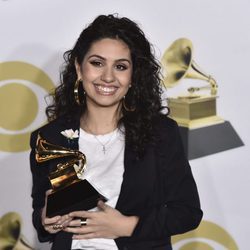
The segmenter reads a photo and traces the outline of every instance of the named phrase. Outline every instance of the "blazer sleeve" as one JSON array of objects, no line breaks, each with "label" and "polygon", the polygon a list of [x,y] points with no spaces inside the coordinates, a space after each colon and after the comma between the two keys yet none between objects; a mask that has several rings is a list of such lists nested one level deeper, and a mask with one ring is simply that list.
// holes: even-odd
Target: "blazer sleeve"
[{"label": "blazer sleeve", "polygon": [[202,219],[202,211],[200,208],[200,203],[197,188],[191,170],[190,166],[185,156],[178,126],[176,122],[168,118],[165,119],[164,126],[160,128],[161,138],[156,150],[157,160],[157,166],[159,169],[159,180],[162,184],[163,193],[163,197],[158,205],[149,209],[144,210],[139,216],[139,221],[132,235],[131,240],[149,240],[162,239],[177,234],[184,233],[197,227]]},{"label": "blazer sleeve", "polygon": [[39,241],[42,242],[49,241],[53,241],[54,235],[47,232],[44,228],[42,224],[41,217],[41,211],[45,204],[45,193],[50,187],[48,177],[48,166],[45,165],[47,164],[38,164],[35,158],[35,153],[36,143],[38,132],[39,131],[36,131],[31,134],[30,143],[31,150],[30,155],[30,165],[33,181],[32,192],[31,196],[33,200],[32,203],[33,210],[32,217],[33,224],[37,232]]}]

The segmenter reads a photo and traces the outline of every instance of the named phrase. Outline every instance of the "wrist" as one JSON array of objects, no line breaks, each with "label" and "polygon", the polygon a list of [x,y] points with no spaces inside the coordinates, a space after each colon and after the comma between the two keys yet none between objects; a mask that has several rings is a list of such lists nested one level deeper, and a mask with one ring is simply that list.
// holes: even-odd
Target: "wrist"
[{"label": "wrist", "polygon": [[132,234],[139,220],[139,217],[135,216],[127,216],[125,217],[124,226],[124,233],[123,237],[130,237]]}]

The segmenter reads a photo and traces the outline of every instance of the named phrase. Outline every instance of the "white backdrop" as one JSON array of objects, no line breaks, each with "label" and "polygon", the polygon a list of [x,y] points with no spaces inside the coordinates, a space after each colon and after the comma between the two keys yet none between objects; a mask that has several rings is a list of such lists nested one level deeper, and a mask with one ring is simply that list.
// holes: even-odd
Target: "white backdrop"
[{"label": "white backdrop", "polygon": [[[177,38],[186,37],[192,41],[194,46],[194,59],[203,69],[214,76],[219,86],[219,97],[217,101],[218,115],[231,123],[243,141],[245,146],[229,150],[190,161],[199,190],[204,216],[202,226],[196,233],[196,238],[192,235],[184,236],[175,238],[175,249],[181,249],[184,243],[198,242],[195,249],[203,250],[208,249],[224,250],[229,249],[249,249],[250,220],[249,215],[250,208],[249,193],[250,184],[249,151],[250,136],[249,131],[250,126],[249,111],[250,105],[248,99],[250,89],[249,85],[250,31],[250,2],[246,0],[223,0],[217,1],[205,0],[201,1],[195,0],[180,1],[160,0],[151,1],[139,0],[135,1],[129,0],[123,1],[111,0],[107,1],[67,0],[21,0],[0,0],[0,110],[4,115],[0,114],[0,163],[0,217],[11,210],[20,214],[22,218],[22,233],[36,249],[46,249],[47,245],[37,243],[36,236],[31,221],[31,175],[29,171],[28,152],[27,147],[16,147],[15,136],[30,132],[42,124],[46,120],[43,112],[46,105],[43,98],[52,85],[51,81],[56,85],[59,77],[59,69],[62,62],[62,55],[65,50],[70,49],[84,27],[100,14],[118,13],[122,16],[126,16],[139,23],[149,39],[155,47],[157,57],[160,59],[166,48]],[[21,61],[19,65],[22,72],[16,73],[18,70],[12,62],[8,67],[8,75],[1,68],[8,61]],[[32,119],[23,125],[14,125],[9,129],[12,124],[13,113],[17,118]],[[24,103],[25,95],[33,98],[31,103]],[[24,63],[32,64],[31,68],[22,68]],[[36,104],[38,108],[30,112],[30,107]],[[35,77],[30,76],[31,72],[40,73]],[[15,91],[16,85],[24,87]],[[11,142],[6,149],[6,140]],[[46,79],[42,72],[46,74],[50,79]],[[166,95],[172,95],[170,90]],[[9,102],[13,104],[14,108],[10,106]],[[182,250],[192,249],[187,247]],[[20,140],[25,144],[26,140]]]}]

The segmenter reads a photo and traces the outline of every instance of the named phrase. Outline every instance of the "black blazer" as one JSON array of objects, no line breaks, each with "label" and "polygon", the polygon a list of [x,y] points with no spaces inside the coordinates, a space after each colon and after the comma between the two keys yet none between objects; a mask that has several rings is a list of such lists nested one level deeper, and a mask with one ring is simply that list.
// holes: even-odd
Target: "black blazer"
[{"label": "black blazer", "polygon": [[[167,246],[171,249],[170,236],[188,231],[197,227],[201,221],[202,215],[197,188],[191,172],[189,164],[184,154],[178,127],[175,121],[165,116],[161,115],[154,123],[155,133],[157,139],[156,143],[147,145],[145,154],[142,159],[137,160],[134,153],[127,144],[125,145],[124,166],[125,169],[120,193],[116,208],[122,213],[126,215],[135,215],[139,217],[139,221],[131,237],[127,237],[117,238],[115,241],[119,249],[141,250],[168,249]],[[40,133],[42,137],[52,143],[66,147],[78,149],[78,141],[74,144],[68,144],[67,139],[60,132],[66,129],[79,129],[79,120],[69,122],[62,118],[59,118],[32,133],[30,142],[31,146],[30,163],[33,179],[32,197],[33,199],[33,223],[37,231],[40,242],[49,241],[53,242],[52,249],[71,249],[71,235],[69,233],[61,232],[54,234],[50,234],[44,230],[41,221],[41,210],[45,203],[45,192],[51,187],[47,177],[50,171],[54,169],[57,162],[53,160],[45,163],[38,164],[35,159],[35,149],[37,134]]]}]

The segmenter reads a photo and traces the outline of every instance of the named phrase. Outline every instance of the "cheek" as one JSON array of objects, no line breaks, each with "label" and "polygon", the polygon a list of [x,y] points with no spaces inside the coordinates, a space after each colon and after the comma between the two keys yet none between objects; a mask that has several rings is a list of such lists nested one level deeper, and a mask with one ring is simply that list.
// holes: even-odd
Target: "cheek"
[{"label": "cheek", "polygon": [[84,66],[82,70],[82,79],[85,80],[91,80],[97,76],[98,76],[98,71],[89,66]]},{"label": "cheek", "polygon": [[132,82],[132,74],[130,73],[126,73],[128,74],[124,74],[120,79],[120,80],[124,86],[125,87],[129,87],[129,86]]}]

